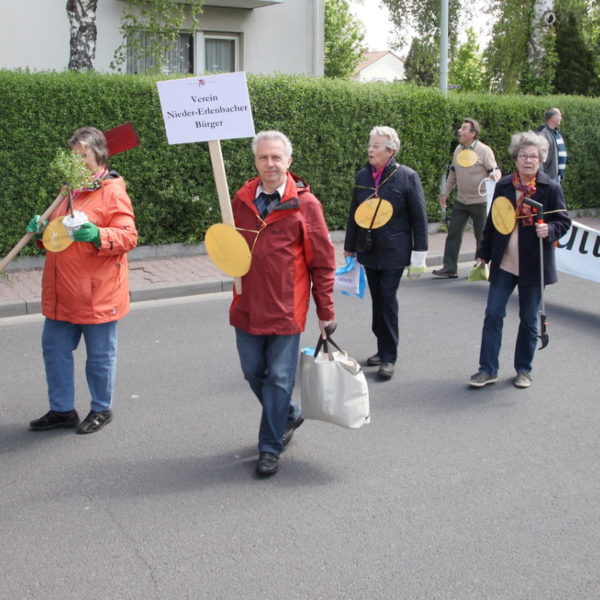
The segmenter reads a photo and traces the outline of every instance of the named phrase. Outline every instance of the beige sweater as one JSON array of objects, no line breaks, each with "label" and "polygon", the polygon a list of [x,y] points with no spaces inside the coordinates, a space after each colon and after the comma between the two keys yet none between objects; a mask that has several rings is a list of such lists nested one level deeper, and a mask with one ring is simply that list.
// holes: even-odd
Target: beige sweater
[{"label": "beige sweater", "polygon": [[[477,160],[475,164],[469,167],[462,167],[457,162],[457,156],[461,151],[466,149],[463,145],[459,144],[456,148],[453,155],[451,168],[446,183],[443,195],[448,196],[453,189],[457,186],[457,197],[458,201],[464,204],[486,203],[485,188],[481,183],[497,166],[493,151],[479,140],[475,140],[469,148],[475,152],[477,156]],[[482,189],[483,196],[479,194],[480,184]]]}]

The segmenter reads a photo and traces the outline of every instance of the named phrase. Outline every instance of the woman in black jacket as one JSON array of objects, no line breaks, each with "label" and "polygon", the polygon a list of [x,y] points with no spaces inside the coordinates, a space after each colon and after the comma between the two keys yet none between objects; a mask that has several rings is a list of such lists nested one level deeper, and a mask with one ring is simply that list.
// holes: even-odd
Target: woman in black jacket
[{"label": "woman in black jacket", "polygon": [[[496,185],[492,207],[485,226],[481,243],[477,251],[477,264],[491,263],[489,289],[481,342],[479,371],[469,379],[470,387],[482,387],[497,380],[503,323],[507,302],[516,286],[519,293],[520,322],[515,349],[514,366],[517,374],[513,381],[515,387],[528,388],[532,383],[531,373],[537,335],[537,315],[541,304],[540,237],[543,246],[544,284],[554,284],[557,280],[554,251],[555,244],[569,229],[571,221],[567,214],[561,186],[539,169],[548,152],[548,142],[543,136],[532,131],[514,134],[508,150],[518,169],[515,173],[501,179]],[[499,231],[494,224],[492,216],[497,209],[495,203],[504,202],[509,209],[506,198],[512,205],[516,217],[513,231]],[[526,199],[542,203],[545,223],[537,223],[533,209]]]},{"label": "woman in black jacket", "polygon": [[[409,275],[418,276],[424,269],[427,247],[427,220],[423,190],[418,174],[413,170],[396,162],[395,157],[401,147],[397,132],[390,127],[379,126],[371,129],[368,147],[368,164],[357,173],[346,231],[344,248],[346,256],[355,256],[365,269],[372,300],[372,330],[377,339],[377,353],[367,359],[368,366],[379,366],[379,376],[383,379],[390,379],[393,375],[397,355],[398,337],[398,309],[397,292],[404,269],[410,266]],[[357,218],[363,226],[357,225]]]}]

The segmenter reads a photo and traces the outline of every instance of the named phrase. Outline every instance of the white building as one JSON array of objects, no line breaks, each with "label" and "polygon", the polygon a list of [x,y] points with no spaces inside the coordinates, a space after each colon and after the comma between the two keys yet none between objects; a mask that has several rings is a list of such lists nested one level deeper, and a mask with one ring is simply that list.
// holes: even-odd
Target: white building
[{"label": "white building", "polygon": [[354,76],[355,80],[363,82],[386,81],[390,82],[404,79],[404,60],[399,57],[391,51],[384,51],[380,52],[368,52],[364,54],[363,59],[356,68]]},{"label": "white building", "polygon": [[[181,31],[178,47],[171,54],[166,72],[173,73],[229,72],[242,70],[258,74],[278,73],[323,75],[324,17],[324,0],[206,0],[200,22],[200,31],[193,34],[188,31]],[[28,68],[33,71],[46,70],[64,71],[69,63],[69,26],[65,0],[2,0],[0,11],[0,69]],[[97,40],[94,69],[101,72],[108,72],[116,48],[121,44],[120,23],[126,0],[99,0],[96,14]],[[125,70],[132,72],[143,70],[144,57],[130,55]]]}]

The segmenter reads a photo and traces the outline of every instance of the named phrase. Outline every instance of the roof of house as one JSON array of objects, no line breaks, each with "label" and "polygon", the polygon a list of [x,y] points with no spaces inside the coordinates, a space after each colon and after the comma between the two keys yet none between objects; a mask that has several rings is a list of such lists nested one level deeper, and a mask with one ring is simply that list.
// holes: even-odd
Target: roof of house
[{"label": "roof of house", "polygon": [[362,61],[358,65],[355,70],[356,74],[360,72],[375,62],[376,62],[385,56],[390,54],[398,60],[404,63],[404,60],[388,49],[387,51],[373,52],[368,52],[364,53]]}]

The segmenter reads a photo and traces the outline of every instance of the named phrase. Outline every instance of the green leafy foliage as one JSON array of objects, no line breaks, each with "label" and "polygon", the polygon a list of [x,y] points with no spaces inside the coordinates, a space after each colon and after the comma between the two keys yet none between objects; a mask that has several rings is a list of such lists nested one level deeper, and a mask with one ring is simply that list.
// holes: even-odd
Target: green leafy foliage
[{"label": "green leafy foliage", "polygon": [[[199,20],[203,10],[203,0],[188,0],[181,2],[170,0],[127,0],[121,21],[120,31],[124,41],[116,48],[111,66],[113,70],[121,71],[127,59],[128,47],[138,55],[145,53],[152,67],[147,70],[159,74],[164,66],[166,53],[173,48],[179,34],[183,30],[194,32],[199,29]],[[143,39],[139,34],[147,34]]]},{"label": "green leafy foliage", "polygon": [[[403,84],[361,83],[345,80],[282,75],[248,77],[255,130],[280,129],[290,137],[294,147],[292,171],[305,178],[324,206],[325,215],[331,230],[345,228],[355,174],[365,163],[369,130],[376,125],[394,126],[403,141],[398,160],[416,170],[422,178],[430,220],[439,220],[438,196],[440,180],[456,143],[456,130],[466,115],[481,121],[483,141],[492,147],[505,174],[513,169],[507,151],[511,133],[540,126],[544,110],[555,105],[566,115],[561,128],[570,151],[564,191],[570,208],[599,207],[597,157],[600,153],[600,133],[596,121],[600,100],[573,96],[532,97],[466,93],[444,95],[436,89]],[[58,183],[50,180],[48,167],[76,129],[90,124],[104,131],[131,120],[139,133],[141,146],[110,158],[110,166],[125,178],[134,207],[141,244],[200,243],[207,228],[221,218],[207,143],[168,145],[155,84],[159,77],[64,73],[29,73],[0,71],[0,96],[3,100],[3,118],[0,122],[0,169],[4,176],[0,199],[0,255],[5,255],[19,238],[32,215],[42,213],[56,196]],[[225,140],[221,143],[230,194],[256,173],[249,138]],[[36,252],[32,244],[24,252]]]},{"label": "green leafy foliage", "polygon": [[437,43],[430,39],[423,39],[415,37],[412,41],[408,54],[405,61],[405,77],[407,82],[423,86],[433,86],[439,79],[439,47]]},{"label": "green leafy foliage", "polygon": [[593,96],[600,94],[600,81],[597,73],[593,53],[585,40],[583,25],[588,16],[579,11],[565,9],[556,10],[557,21],[556,30],[558,63],[554,80],[554,89],[559,93]]},{"label": "green leafy foliage", "polygon": [[62,148],[57,151],[56,157],[51,161],[49,168],[49,181],[57,187],[62,185],[66,185],[72,189],[82,188],[91,185],[93,181],[92,175],[86,166],[85,161],[83,157],[71,151]]},{"label": "green leafy foliage", "polygon": [[449,71],[449,77],[450,83],[459,86],[458,91],[463,92],[479,92],[484,91],[484,85],[483,78],[484,72],[482,55],[480,52],[476,34],[473,29],[467,29],[467,41],[463,44],[459,46],[452,59]]},{"label": "green leafy foliage", "polygon": [[[439,39],[440,33],[441,11],[441,4],[439,0],[381,0],[382,4],[388,9],[390,19],[397,29],[398,47],[403,44],[405,36],[416,31],[419,38]],[[461,0],[448,0],[448,32],[449,43],[452,48],[456,41],[461,4]]]},{"label": "green leafy foliage", "polygon": [[352,76],[366,49],[363,45],[364,36],[361,30],[359,23],[350,11],[350,6],[348,0],[325,0],[324,48],[324,72],[326,77],[348,78]]}]

